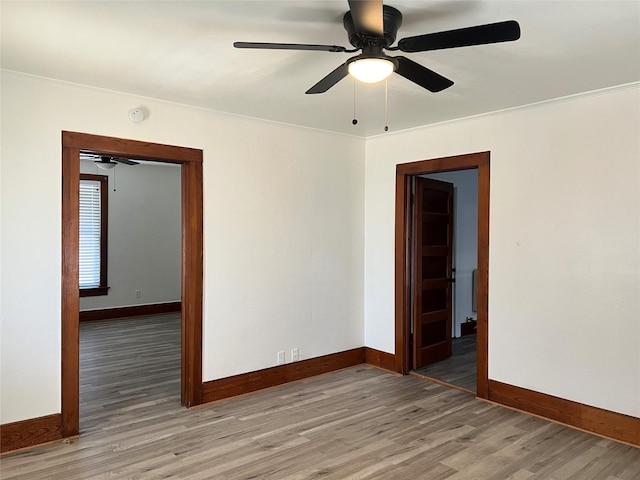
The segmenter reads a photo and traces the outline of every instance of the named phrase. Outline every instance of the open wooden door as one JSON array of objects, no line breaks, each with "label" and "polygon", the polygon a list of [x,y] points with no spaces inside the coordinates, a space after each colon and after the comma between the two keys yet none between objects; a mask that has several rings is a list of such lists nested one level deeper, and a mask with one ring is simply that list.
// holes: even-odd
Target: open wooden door
[{"label": "open wooden door", "polygon": [[450,183],[415,176],[414,204],[413,285],[413,368],[417,369],[444,359],[451,356],[452,314],[452,281],[453,199],[454,186]]}]

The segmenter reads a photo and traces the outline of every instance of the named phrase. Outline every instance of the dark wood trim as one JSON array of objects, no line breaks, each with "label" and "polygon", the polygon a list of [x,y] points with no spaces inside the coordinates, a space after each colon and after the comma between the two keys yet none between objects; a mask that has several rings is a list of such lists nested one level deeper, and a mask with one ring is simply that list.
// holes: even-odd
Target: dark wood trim
[{"label": "dark wood trim", "polygon": [[410,182],[412,176],[439,172],[478,169],[478,330],[477,369],[477,397],[487,398],[488,392],[488,257],[489,239],[489,184],[490,156],[489,152],[475,153],[396,165],[396,208],[395,231],[395,370],[406,375],[411,370],[411,357],[410,334],[411,328],[410,307],[410,256],[409,252],[410,226]]},{"label": "dark wood trim", "polygon": [[100,277],[100,286],[95,288],[80,289],[80,297],[97,296],[103,296],[108,294],[108,284],[107,280],[108,266],[108,220],[109,216],[108,201],[109,197],[108,190],[108,176],[104,175],[88,174],[80,173],[80,180],[88,180],[100,182]]},{"label": "dark wood trim", "polygon": [[69,147],[100,154],[115,156],[127,155],[127,158],[143,160],[148,160],[166,163],[183,164],[191,162],[202,163],[202,150],[193,148],[176,146],[97,135],[67,131],[63,131],[63,144]]},{"label": "dark wood trim", "polygon": [[202,403],[202,362],[203,264],[203,178],[202,161],[182,163],[182,270],[183,274],[182,289],[182,302],[181,399],[182,404],[189,407]]},{"label": "dark wood trim", "polygon": [[405,328],[405,322],[410,321],[411,287],[410,242],[411,220],[410,216],[411,208],[411,177],[396,171],[396,208],[395,231],[395,345],[395,371],[407,375],[410,370],[411,360],[411,328]]},{"label": "dark wood trim", "polygon": [[489,155],[487,152],[485,162],[478,165],[478,236],[477,259],[478,263],[477,272],[477,323],[476,327],[477,339],[477,397],[488,398],[488,335],[489,331],[488,320],[488,292],[489,284],[488,280],[489,260],[489,222],[490,174]]},{"label": "dark wood trim", "polygon": [[[199,401],[191,406],[224,399],[308,378],[364,363],[393,372],[395,365],[395,356],[369,347],[362,347],[346,351],[301,361],[203,383],[200,392]],[[2,438],[2,453],[75,436],[62,433],[62,414],[54,414],[48,416],[7,424],[0,427]],[[157,305],[179,311],[180,302],[174,302]],[[97,310],[96,315],[106,310]]]},{"label": "dark wood trim", "polygon": [[104,296],[108,295],[108,292],[110,287],[97,287],[95,288],[81,288],[79,292],[79,296],[81,297]]},{"label": "dark wood trim", "polygon": [[640,447],[640,418],[629,416],[530,390],[493,380],[489,380],[488,391],[488,399],[493,402],[546,418],[575,428]]},{"label": "dark wood trim", "polygon": [[375,349],[368,347],[364,347],[364,363],[386,370],[397,373],[396,366],[395,355]]},{"label": "dark wood trim", "polygon": [[63,185],[62,212],[62,308],[62,370],[61,379],[62,401],[62,437],[76,436],[79,431],[79,334],[78,241],[79,220],[78,215],[79,151],[83,150],[95,153],[168,163],[180,163],[182,172],[182,387],[182,404],[192,406],[200,403],[202,348],[203,217],[202,150],[80,133],[62,131],[62,163]]},{"label": "dark wood trim", "polygon": [[142,305],[102,309],[79,311],[79,321],[89,321],[111,319],[130,317],[152,315],[177,312],[181,312],[181,302],[169,302],[156,304]]},{"label": "dark wood trim", "polygon": [[16,450],[62,439],[63,437],[61,428],[62,422],[61,414],[53,414],[45,416],[6,424],[0,426],[0,452],[4,453]]},{"label": "dark wood trim", "polygon": [[79,149],[65,145],[63,133],[62,170],[63,181],[62,204],[62,261],[61,284],[61,404],[61,433],[64,438],[79,434],[79,279],[79,264],[78,260],[79,238]]},{"label": "dark wood trim", "polygon": [[107,175],[81,173],[80,174],[80,179],[83,180],[90,180],[97,181],[101,182],[101,188],[103,185],[108,188],[108,175]]},{"label": "dark wood trim", "polygon": [[364,347],[291,363],[225,378],[206,382],[202,386],[202,403],[212,402],[260,390],[311,377],[364,363],[365,356]]}]

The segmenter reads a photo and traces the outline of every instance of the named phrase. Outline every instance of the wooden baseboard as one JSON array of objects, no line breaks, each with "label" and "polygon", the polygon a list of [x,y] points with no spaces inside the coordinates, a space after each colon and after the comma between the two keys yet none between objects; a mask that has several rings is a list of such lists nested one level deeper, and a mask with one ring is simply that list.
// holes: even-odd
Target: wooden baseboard
[{"label": "wooden baseboard", "polygon": [[[629,444],[640,447],[640,418],[633,417],[503,383],[489,379],[489,401],[493,402],[542,417],[579,429]],[[394,355],[367,347],[361,347],[350,350],[207,382],[202,384],[202,403],[208,403],[308,378],[364,363],[394,372],[396,364]],[[7,424],[0,426],[1,446],[0,452],[4,453],[55,441],[62,439],[61,413]]]},{"label": "wooden baseboard", "polygon": [[0,426],[0,452],[5,453],[27,447],[30,447],[62,439],[62,432],[61,427],[62,421],[62,417],[60,413],[6,424]]},{"label": "wooden baseboard", "polygon": [[[323,374],[364,363],[388,370],[394,371],[395,361],[394,355],[366,347],[361,347],[355,349],[310,359],[203,383],[202,388],[202,403],[208,403]],[[61,413],[27,420],[1,426],[2,446],[1,452],[8,452],[27,447],[31,447],[62,439],[61,428]],[[103,314],[104,310],[93,311],[90,317],[84,320],[93,320],[133,316],[130,309],[110,309],[109,314]],[[139,315],[179,311],[179,303],[174,304],[162,304],[158,307],[173,305],[178,309],[153,311],[138,309]]]},{"label": "wooden baseboard", "polygon": [[630,416],[602,409],[500,382],[493,380],[489,380],[489,401],[504,405],[576,428],[602,436],[640,447],[640,418]]},{"label": "wooden baseboard", "polygon": [[181,312],[181,302],[169,302],[157,304],[143,305],[103,309],[79,311],[79,321],[88,321],[110,319],[139,316],[152,315],[177,312]]},{"label": "wooden baseboard", "polygon": [[203,383],[202,388],[202,402],[207,403],[244,394],[327,373],[352,366],[364,363],[364,351],[362,347],[346,351],[291,363],[261,370],[210,381]]},{"label": "wooden baseboard", "polygon": [[395,355],[368,347],[364,347],[364,363],[386,370],[390,371],[394,373],[399,373],[396,368],[396,364]]}]

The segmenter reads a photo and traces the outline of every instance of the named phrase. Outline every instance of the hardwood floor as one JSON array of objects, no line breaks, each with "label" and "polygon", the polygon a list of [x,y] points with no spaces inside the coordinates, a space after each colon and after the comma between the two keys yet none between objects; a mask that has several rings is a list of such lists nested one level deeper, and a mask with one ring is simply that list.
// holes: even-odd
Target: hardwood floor
[{"label": "hardwood floor", "polygon": [[469,395],[412,377],[403,377],[363,365],[187,411],[179,403],[179,320],[174,314],[154,318],[92,322],[81,326],[81,438],[70,443],[54,444],[2,457],[0,478],[28,480],[51,479],[276,479],[280,480],[327,479],[442,479],[459,480],[506,479],[637,480],[640,476],[640,450],[474,399]]},{"label": "hardwood floor", "polygon": [[180,405],[180,312],[158,315],[96,321],[80,323],[80,433],[91,430],[122,415],[143,415],[150,409],[158,412],[163,406]]},{"label": "hardwood floor", "polygon": [[434,379],[444,383],[452,385],[475,394],[477,390],[476,375],[476,334],[452,339],[452,356],[444,360],[422,368],[414,370],[414,373],[421,376]]}]

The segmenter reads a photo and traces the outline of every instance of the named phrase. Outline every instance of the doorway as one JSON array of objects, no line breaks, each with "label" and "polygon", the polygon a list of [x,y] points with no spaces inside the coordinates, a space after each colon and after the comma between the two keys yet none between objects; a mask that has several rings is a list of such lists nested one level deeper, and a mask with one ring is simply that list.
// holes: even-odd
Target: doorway
[{"label": "doorway", "polygon": [[[422,184],[422,188],[414,188],[414,214],[413,285],[420,284],[420,293],[414,287],[413,316],[413,345],[429,345],[434,351],[439,349],[442,355],[416,361],[416,348],[414,347],[413,373],[422,377],[457,388],[468,393],[476,393],[476,334],[475,329],[477,310],[475,303],[474,274],[477,270],[477,203],[478,195],[477,168],[439,173],[414,177],[416,186]],[[445,186],[448,191],[453,190],[453,202],[444,202]],[[439,189],[432,192],[423,181],[434,182]],[[416,192],[425,191],[431,195],[416,195]],[[421,330],[414,327],[420,323],[425,324]],[[415,262],[421,256],[422,262]],[[418,305],[426,301],[428,305]],[[422,242],[416,241],[421,236]]]},{"label": "doorway", "polygon": [[412,312],[413,302],[411,285],[412,279],[411,246],[412,230],[411,185],[417,176],[435,173],[474,169],[478,171],[478,234],[477,297],[477,346],[476,357],[477,397],[488,398],[488,259],[489,237],[489,172],[490,156],[489,152],[476,153],[396,165],[396,200],[395,295],[395,352],[396,370],[406,375],[412,370],[414,360],[412,342]]},{"label": "doorway", "polygon": [[63,179],[62,218],[62,268],[61,285],[62,301],[61,305],[62,341],[61,389],[62,397],[62,437],[78,436],[79,430],[79,302],[78,271],[80,150],[112,156],[177,164],[181,165],[182,242],[181,317],[181,403],[188,407],[201,404],[202,366],[202,293],[203,271],[203,209],[202,150],[94,135],[62,131],[62,173]]}]

